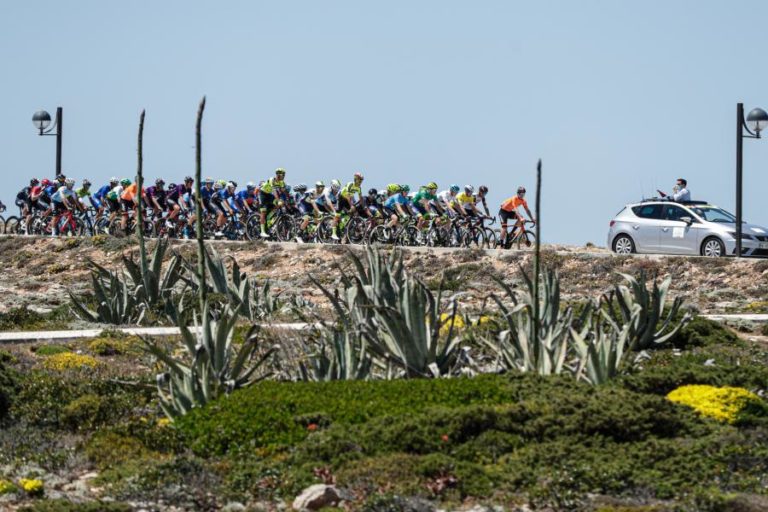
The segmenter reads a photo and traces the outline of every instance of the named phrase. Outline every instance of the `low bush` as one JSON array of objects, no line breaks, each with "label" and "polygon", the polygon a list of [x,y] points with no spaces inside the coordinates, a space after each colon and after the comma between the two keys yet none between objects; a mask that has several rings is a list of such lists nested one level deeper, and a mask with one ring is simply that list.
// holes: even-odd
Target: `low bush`
[{"label": "low bush", "polygon": [[720,323],[698,316],[696,316],[691,322],[684,327],[669,340],[669,344],[679,349],[685,349],[695,347],[718,345],[738,344],[742,343],[736,334]]},{"label": "low bush", "polygon": [[8,367],[2,359],[0,359],[0,421],[4,420],[8,415],[14,398],[19,391],[18,376],[16,371]]},{"label": "low bush", "polygon": [[20,508],[18,512],[130,512],[134,508],[127,504],[112,502],[93,501],[89,502],[73,502],[63,499],[58,499],[54,500],[48,500],[38,501],[30,505]]},{"label": "low bush", "polygon": [[36,355],[41,356],[50,356],[63,353],[72,352],[68,347],[60,345],[41,345],[43,346],[36,347],[32,349]]}]

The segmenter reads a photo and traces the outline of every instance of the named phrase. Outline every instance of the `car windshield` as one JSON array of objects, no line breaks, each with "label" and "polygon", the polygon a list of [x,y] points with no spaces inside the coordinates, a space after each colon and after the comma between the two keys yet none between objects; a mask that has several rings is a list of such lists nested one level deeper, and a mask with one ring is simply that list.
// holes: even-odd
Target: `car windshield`
[{"label": "car windshield", "polygon": [[693,212],[700,216],[703,219],[710,222],[729,223],[735,223],[735,217],[730,213],[720,208],[711,206],[699,206],[691,208]]}]

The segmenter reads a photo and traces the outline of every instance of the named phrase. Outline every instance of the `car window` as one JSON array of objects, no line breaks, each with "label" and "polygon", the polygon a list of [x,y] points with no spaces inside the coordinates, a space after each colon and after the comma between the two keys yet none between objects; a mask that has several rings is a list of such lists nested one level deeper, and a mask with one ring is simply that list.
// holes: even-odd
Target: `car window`
[{"label": "car window", "polygon": [[656,204],[649,204],[645,205],[639,205],[632,208],[632,210],[638,217],[650,219],[660,219],[661,217],[662,205]]},{"label": "car window", "polygon": [[663,218],[666,220],[671,220],[675,221],[679,220],[683,217],[690,216],[689,212],[677,206],[673,205],[666,205]]},{"label": "car window", "polygon": [[693,209],[695,213],[707,221],[711,222],[730,223],[735,223],[735,217],[727,211],[714,207],[698,207]]}]

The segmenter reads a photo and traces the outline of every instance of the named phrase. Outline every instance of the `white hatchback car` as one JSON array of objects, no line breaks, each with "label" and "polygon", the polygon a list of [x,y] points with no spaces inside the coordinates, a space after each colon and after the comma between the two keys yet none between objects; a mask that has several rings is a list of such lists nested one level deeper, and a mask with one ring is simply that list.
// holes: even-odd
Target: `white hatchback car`
[{"label": "white hatchback car", "polygon": [[[625,206],[610,222],[607,242],[612,251],[619,254],[642,253],[652,253],[698,255],[717,257],[736,254],[735,216],[720,208],[704,201],[674,202],[655,200],[648,200],[642,202]],[[751,224],[743,223],[742,232],[742,256],[768,256],[768,228]]]}]

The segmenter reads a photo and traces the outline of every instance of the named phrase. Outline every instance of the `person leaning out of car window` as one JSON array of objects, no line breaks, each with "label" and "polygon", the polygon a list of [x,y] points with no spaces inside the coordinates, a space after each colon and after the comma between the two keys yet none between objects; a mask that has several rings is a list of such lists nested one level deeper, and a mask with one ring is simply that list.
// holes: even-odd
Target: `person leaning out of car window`
[{"label": "person leaning out of car window", "polygon": [[661,190],[657,190],[663,200],[669,201],[680,202],[686,202],[691,200],[690,192],[687,188],[687,181],[683,178],[678,178],[676,184],[673,188],[672,194],[668,195]]}]

